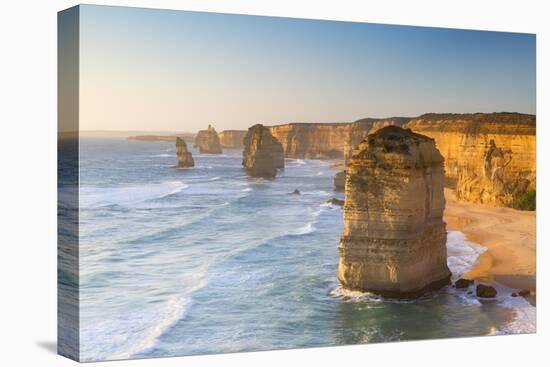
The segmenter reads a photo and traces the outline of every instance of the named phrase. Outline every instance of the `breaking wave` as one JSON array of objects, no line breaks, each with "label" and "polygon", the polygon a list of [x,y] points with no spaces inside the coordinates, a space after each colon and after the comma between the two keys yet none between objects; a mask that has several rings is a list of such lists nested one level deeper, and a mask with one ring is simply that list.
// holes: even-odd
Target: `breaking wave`
[{"label": "breaking wave", "polygon": [[80,207],[88,209],[114,205],[122,206],[126,207],[152,200],[159,199],[179,192],[189,187],[182,182],[176,181],[155,184],[144,184],[131,186],[115,187],[105,187],[101,188],[95,187],[82,187],[80,190]]}]

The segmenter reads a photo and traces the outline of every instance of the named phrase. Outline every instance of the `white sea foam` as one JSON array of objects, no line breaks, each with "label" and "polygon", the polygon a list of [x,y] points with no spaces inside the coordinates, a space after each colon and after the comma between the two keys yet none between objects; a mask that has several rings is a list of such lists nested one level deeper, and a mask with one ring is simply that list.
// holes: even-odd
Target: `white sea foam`
[{"label": "white sea foam", "polygon": [[153,184],[146,184],[129,186],[100,188],[94,187],[82,187],[80,190],[80,195],[79,199],[81,208],[95,208],[112,205],[130,206],[155,199],[159,199],[179,192],[189,187],[182,182],[176,181],[170,181],[168,182]]},{"label": "white sea foam", "polygon": [[208,284],[204,279],[204,272],[199,274],[186,277],[182,282],[183,291],[180,295],[174,296],[161,303],[154,304],[146,309],[138,308],[129,312],[120,313],[119,317],[107,318],[103,321],[98,322],[94,319],[93,323],[82,328],[81,339],[83,361],[128,359],[136,354],[145,352],[155,346],[159,337],[179,321],[185,318],[192,305],[192,294]]},{"label": "white sea foam", "polygon": [[313,222],[309,223],[307,223],[307,224],[299,228],[294,234],[297,235],[303,235],[315,232],[317,230],[315,226],[314,227]]},{"label": "white sea foam", "polygon": [[[492,334],[507,334],[530,333],[536,332],[536,308],[522,297],[512,297],[508,294],[512,291],[506,287],[499,285],[495,285],[498,291],[496,306],[500,307],[513,309],[516,313],[515,319],[511,322],[493,331]],[[466,241],[463,233],[455,231],[449,231],[447,239],[448,265],[453,275],[453,279],[457,279],[466,272],[471,269],[481,254],[487,250],[485,247]],[[473,294],[463,291],[449,288],[449,292],[451,292],[458,296],[462,303],[470,305],[481,305],[480,300]]]},{"label": "white sea foam", "polygon": [[536,333],[536,307],[532,306],[527,300],[522,297],[507,297],[497,302],[500,307],[511,308],[515,310],[516,316],[514,320],[505,326],[499,328],[496,332],[496,334],[507,334],[530,333]]},{"label": "white sea foam", "polygon": [[365,292],[349,290],[345,289],[339,286],[330,291],[329,295],[340,300],[348,302],[383,302],[383,298],[375,294],[369,292]]},{"label": "white sea foam", "polygon": [[175,158],[175,155],[171,154],[156,154],[149,156],[152,157],[160,157],[164,158],[167,157],[171,157]]},{"label": "white sea foam", "polygon": [[448,231],[447,238],[447,263],[453,275],[453,279],[457,279],[471,269],[481,254],[486,251],[485,247],[466,241],[464,234],[457,231]]},{"label": "white sea foam", "polygon": [[286,165],[289,166],[301,166],[306,164],[306,161],[302,159],[293,159],[287,158],[286,161]]},{"label": "white sea foam", "polygon": [[300,193],[303,195],[319,196],[324,197],[329,196],[332,194],[328,192],[323,190],[314,190],[312,191],[304,191]]}]

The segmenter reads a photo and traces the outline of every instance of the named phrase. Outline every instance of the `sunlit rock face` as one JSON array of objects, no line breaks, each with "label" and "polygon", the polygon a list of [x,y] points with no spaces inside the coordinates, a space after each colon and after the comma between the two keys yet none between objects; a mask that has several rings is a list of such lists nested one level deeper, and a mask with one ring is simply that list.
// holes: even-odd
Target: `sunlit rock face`
[{"label": "sunlit rock face", "polygon": [[271,135],[269,129],[260,124],[250,127],[244,139],[243,159],[242,164],[248,175],[255,177],[271,178],[275,177],[279,168],[284,168],[284,152],[281,143]]},{"label": "sunlit rock face", "polygon": [[194,167],[194,160],[192,156],[192,153],[187,150],[187,146],[185,140],[177,136],[176,141],[177,166],[177,167],[181,168],[188,167]]},{"label": "sunlit rock face", "polygon": [[216,154],[221,154],[222,150],[220,142],[219,137],[215,129],[210,125],[209,125],[207,130],[200,130],[197,135],[194,142],[194,147],[199,149],[199,153]]},{"label": "sunlit rock face", "polygon": [[513,158],[513,152],[496,146],[495,140],[491,140],[485,150],[482,161],[470,162],[464,162],[459,168],[456,189],[457,200],[461,200],[497,206],[512,206],[515,201],[529,190],[534,189],[534,182],[521,176],[508,172],[508,168]]},{"label": "sunlit rock face", "polygon": [[282,144],[285,156],[289,158],[312,159],[340,159],[344,157],[344,150],[349,137],[349,123],[290,123],[269,127],[271,134]]},{"label": "sunlit rock face", "polygon": [[519,197],[528,191],[536,189],[536,119],[534,115],[511,113],[495,113],[487,114],[480,113],[476,114],[426,114],[412,120],[407,126],[414,131],[433,138],[445,159],[445,168],[447,177],[455,182],[457,196],[459,200],[498,206],[510,206]]},{"label": "sunlit rock face", "polygon": [[392,125],[400,126],[407,123],[411,119],[398,117],[381,119],[373,118],[366,118],[349,123],[291,123],[278,125],[269,127],[271,133],[283,146],[285,156],[289,158],[312,159],[344,159],[351,153],[352,149],[356,146],[369,134],[385,126]]},{"label": "sunlit rock face", "polygon": [[444,190],[444,159],[436,147],[433,139],[396,126],[388,126],[367,137],[353,152],[348,162],[345,190],[344,219],[344,231],[340,241],[340,259],[337,276],[345,289],[368,291],[390,297],[405,298],[414,297],[449,284],[450,272],[447,266],[446,241],[446,225],[442,218],[445,206]]},{"label": "sunlit rock face", "polygon": [[242,149],[244,146],[244,138],[247,132],[246,130],[224,130],[218,134],[219,136],[220,142],[222,149],[228,148],[229,149]]}]

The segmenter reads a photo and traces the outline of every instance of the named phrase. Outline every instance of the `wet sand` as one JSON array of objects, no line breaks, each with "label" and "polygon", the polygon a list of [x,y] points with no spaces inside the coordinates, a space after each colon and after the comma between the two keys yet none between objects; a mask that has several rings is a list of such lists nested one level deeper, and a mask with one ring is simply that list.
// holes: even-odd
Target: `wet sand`
[{"label": "wet sand", "polygon": [[464,277],[490,283],[496,282],[514,289],[532,291],[533,296],[528,298],[531,303],[535,304],[536,280],[536,221],[535,212],[520,211],[509,208],[498,208],[482,205],[457,201],[453,191],[445,188],[446,208],[444,217],[449,230],[458,230],[464,233],[468,240],[486,247],[487,251],[481,255],[475,265]]}]

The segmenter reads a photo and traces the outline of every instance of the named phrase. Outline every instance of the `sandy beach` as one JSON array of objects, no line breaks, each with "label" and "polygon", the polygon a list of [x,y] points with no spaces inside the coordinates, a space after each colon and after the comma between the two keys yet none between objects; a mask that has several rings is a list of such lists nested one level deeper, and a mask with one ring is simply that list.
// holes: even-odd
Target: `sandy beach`
[{"label": "sandy beach", "polygon": [[[445,218],[449,230],[458,230],[464,233],[468,240],[486,247],[487,251],[481,255],[476,264],[464,277],[490,283],[496,282],[511,288],[536,292],[536,219],[535,212],[521,211],[508,208],[498,208],[482,205],[457,201],[453,191],[445,188],[446,205]],[[534,304],[534,295],[528,299]]]}]

